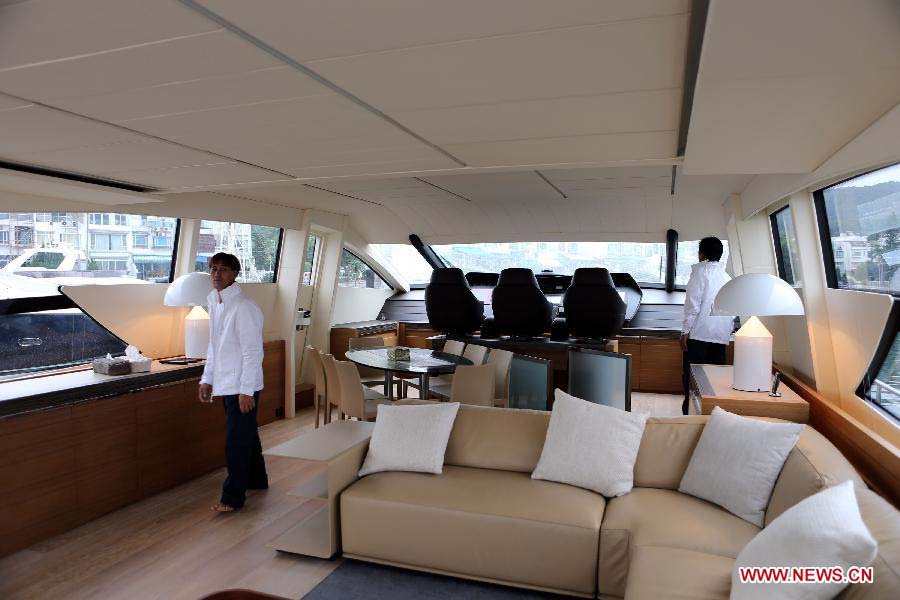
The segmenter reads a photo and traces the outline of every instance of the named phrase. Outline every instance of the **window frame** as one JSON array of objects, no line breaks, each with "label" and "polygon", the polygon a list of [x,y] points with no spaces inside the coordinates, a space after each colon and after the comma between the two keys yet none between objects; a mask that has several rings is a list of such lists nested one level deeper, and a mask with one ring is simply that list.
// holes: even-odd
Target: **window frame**
[{"label": "window frame", "polygon": [[895,297],[880,340],[870,364],[855,391],[856,395],[865,402],[875,408],[889,419],[896,423],[900,423],[900,419],[885,409],[879,404],[869,399],[868,395],[873,382],[877,377],[892,347],[900,327],[900,299]]},{"label": "window frame", "polygon": [[900,291],[895,291],[883,289],[860,289],[852,287],[843,288],[838,285],[837,271],[835,261],[835,255],[825,202],[824,191],[851,180],[865,176],[872,173],[900,165],[900,163],[891,163],[840,180],[814,191],[813,196],[822,254],[827,286],[832,289],[873,293],[881,293],[890,295],[896,299],[900,297]]},{"label": "window frame", "polygon": [[[262,284],[274,284],[278,282],[285,228],[257,223],[242,223],[235,221],[221,221],[213,219],[203,219],[198,223],[197,230],[198,239],[203,221],[243,225],[247,225],[251,227],[256,226],[278,229],[278,236],[275,248],[275,259],[273,265],[273,280],[270,282],[258,282]],[[173,244],[177,247],[179,240],[180,229],[176,228],[175,236]],[[196,265],[199,253],[199,249],[194,252],[192,265]],[[258,283],[256,282],[242,282],[238,281],[238,283]],[[180,227],[181,219],[178,222]],[[192,271],[195,272],[203,272],[201,271]]]},{"label": "window frame", "polygon": [[794,234],[796,237],[796,226],[793,220],[793,215],[790,203],[773,212],[769,215],[770,227],[774,249],[778,276],[794,288],[802,288],[802,276],[801,283],[797,284],[795,275],[792,269],[793,281],[786,280],[786,270],[784,264],[784,250],[781,246],[780,240],[781,238],[781,228],[778,222],[778,216],[785,211],[789,211],[791,218],[791,222],[795,229]]},{"label": "window frame", "polygon": [[[360,261],[376,274],[385,284],[391,291],[396,291],[396,289],[381,273],[365,260],[346,246],[342,246],[342,258],[344,250],[345,251]],[[339,279],[341,259],[338,264],[338,280],[337,287],[351,287],[349,286],[341,286]],[[362,289],[379,289],[377,288],[359,288]]]}]

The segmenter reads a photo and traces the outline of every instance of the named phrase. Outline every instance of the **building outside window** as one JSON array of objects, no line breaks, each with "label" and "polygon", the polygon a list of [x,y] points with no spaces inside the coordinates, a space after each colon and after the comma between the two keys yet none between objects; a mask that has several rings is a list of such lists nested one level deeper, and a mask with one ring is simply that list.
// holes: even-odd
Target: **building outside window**
[{"label": "building outside window", "polygon": [[110,221],[108,213],[90,213],[89,218],[89,225],[109,225]]},{"label": "building outside window", "polygon": [[271,283],[276,281],[281,238],[283,230],[279,228],[259,225],[217,221],[203,220],[201,224],[197,252],[194,263],[194,271],[208,271],[208,259],[220,251],[235,255],[241,263],[241,272],[237,278],[237,282],[262,283]]},{"label": "building outside window", "polygon": [[172,247],[173,241],[171,237],[167,236],[155,236],[153,239],[153,248],[168,248]]},{"label": "building outside window", "polygon": [[7,231],[0,231],[0,245],[8,245],[9,243],[9,232]]},{"label": "building outside window", "polygon": [[369,288],[376,289],[393,289],[381,276],[358,257],[346,249],[343,249],[339,268],[338,283],[339,287]]},{"label": "building outside window", "polygon": [[892,165],[817,191],[814,195],[819,219],[826,273],[830,287],[900,294],[900,199],[900,165]]},{"label": "building outside window", "polygon": [[148,235],[145,233],[133,233],[133,246],[136,248],[148,248]]}]

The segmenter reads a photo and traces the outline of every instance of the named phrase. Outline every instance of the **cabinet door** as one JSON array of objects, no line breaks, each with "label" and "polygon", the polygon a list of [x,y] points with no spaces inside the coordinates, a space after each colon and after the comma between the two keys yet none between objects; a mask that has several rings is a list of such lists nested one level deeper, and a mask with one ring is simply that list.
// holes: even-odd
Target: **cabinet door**
[{"label": "cabinet door", "polygon": [[640,386],[641,391],[677,394],[683,393],[682,378],[682,353],[679,340],[675,339],[658,339],[643,337],[641,345]]},{"label": "cabinet door", "polygon": [[622,336],[617,338],[618,344],[618,352],[630,355],[632,357],[631,372],[631,385],[632,391],[642,391],[641,382],[641,360],[642,356],[641,349],[641,338],[636,336],[632,337]]}]

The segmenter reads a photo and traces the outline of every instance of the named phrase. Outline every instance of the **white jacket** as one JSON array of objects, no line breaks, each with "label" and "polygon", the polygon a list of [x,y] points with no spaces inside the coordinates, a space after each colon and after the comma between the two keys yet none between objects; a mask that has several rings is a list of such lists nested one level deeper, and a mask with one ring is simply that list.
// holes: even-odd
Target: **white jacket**
[{"label": "white jacket", "polygon": [[689,339],[720,344],[728,344],[733,330],[734,317],[730,316],[710,316],[713,302],[719,290],[730,278],[725,272],[723,266],[717,261],[704,261],[692,266],[692,271],[687,285],[682,333],[689,334]]},{"label": "white jacket", "polygon": [[[263,313],[256,303],[242,294],[240,285],[233,283],[220,293],[214,290],[208,297],[208,305],[210,321],[210,338],[205,367],[200,383],[213,385],[213,396],[223,396],[240,394],[251,395],[263,388]],[[220,294],[222,303],[218,306]]]}]

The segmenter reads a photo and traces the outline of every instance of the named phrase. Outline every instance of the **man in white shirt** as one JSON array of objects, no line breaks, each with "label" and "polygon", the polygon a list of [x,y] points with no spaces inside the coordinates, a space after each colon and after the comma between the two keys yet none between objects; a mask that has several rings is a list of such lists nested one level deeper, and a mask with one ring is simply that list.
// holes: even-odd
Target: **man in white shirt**
[{"label": "man in white shirt", "polygon": [[726,363],[726,349],[733,331],[734,318],[730,316],[710,316],[713,302],[720,288],[730,279],[720,262],[724,249],[721,241],[715,237],[706,237],[700,241],[698,255],[700,262],[692,266],[692,271],[686,289],[683,325],[680,341],[683,352],[683,377],[684,399],[682,407],[683,415],[688,413],[690,364],[717,364],[722,365]]},{"label": "man in white shirt", "polygon": [[259,393],[263,386],[262,360],[263,314],[256,303],[242,294],[240,285],[234,282],[240,270],[240,262],[233,254],[217,253],[208,261],[214,291],[208,297],[210,324],[210,339],[204,371],[199,386],[200,402],[212,402],[212,396],[221,396],[227,417],[225,450],[228,474],[224,483],[220,501],[211,507],[213,511],[231,512],[244,506],[246,489],[267,489],[268,481],[256,421]]}]

